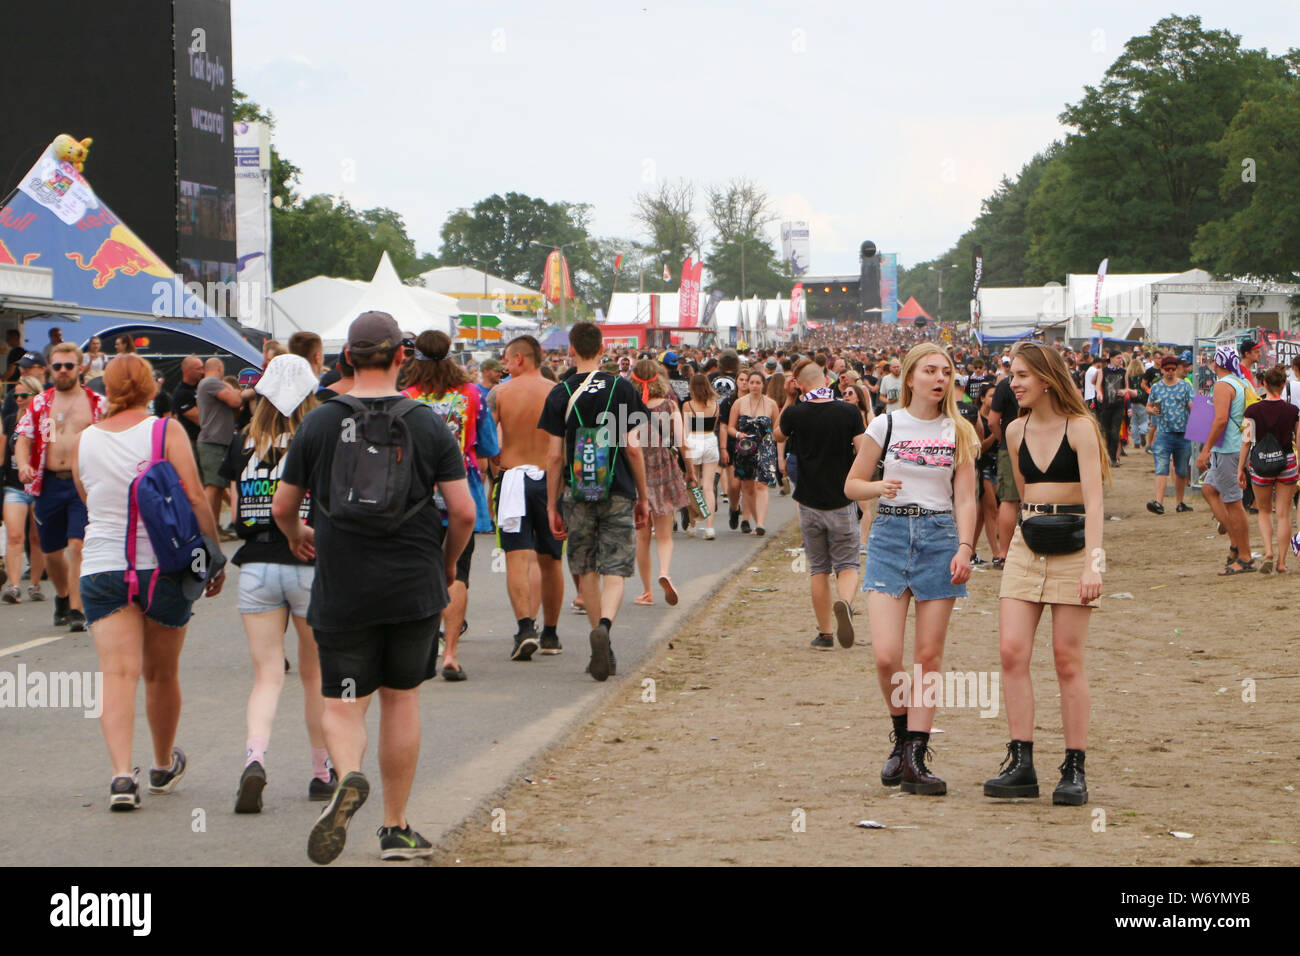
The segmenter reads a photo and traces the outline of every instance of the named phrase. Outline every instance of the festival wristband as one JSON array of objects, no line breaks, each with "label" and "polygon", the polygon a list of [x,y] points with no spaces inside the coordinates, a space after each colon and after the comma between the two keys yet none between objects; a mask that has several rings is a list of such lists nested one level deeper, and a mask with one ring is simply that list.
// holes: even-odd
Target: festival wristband
[{"label": "festival wristband", "polygon": [[973,552],[974,550],[974,545],[966,542],[960,542],[958,547],[965,546],[970,547]]}]

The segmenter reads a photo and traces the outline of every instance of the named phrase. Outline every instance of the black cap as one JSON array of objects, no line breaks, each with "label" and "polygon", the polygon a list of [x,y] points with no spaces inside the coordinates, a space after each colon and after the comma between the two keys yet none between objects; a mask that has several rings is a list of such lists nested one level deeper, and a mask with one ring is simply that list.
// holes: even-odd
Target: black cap
[{"label": "black cap", "polygon": [[363,356],[390,349],[395,349],[401,344],[404,337],[394,318],[388,312],[370,311],[360,315],[349,325],[347,344],[353,354]]},{"label": "black cap", "polygon": [[203,594],[209,581],[219,575],[227,563],[227,559],[221,549],[220,544],[204,534],[203,539],[206,558],[202,563],[204,570],[202,574],[189,569],[180,574],[180,586],[184,597],[191,602],[199,599]]}]

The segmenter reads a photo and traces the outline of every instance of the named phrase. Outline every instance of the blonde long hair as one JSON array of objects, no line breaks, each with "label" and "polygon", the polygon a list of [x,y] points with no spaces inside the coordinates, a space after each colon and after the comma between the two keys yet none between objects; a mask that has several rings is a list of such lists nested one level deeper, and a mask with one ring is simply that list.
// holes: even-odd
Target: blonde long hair
[{"label": "blonde long hair", "polygon": [[900,408],[907,409],[912,399],[912,375],[922,359],[931,354],[940,354],[947,361],[952,372],[940,404],[940,415],[954,421],[956,437],[955,446],[954,469],[975,462],[980,442],[974,428],[959,412],[955,393],[955,364],[947,350],[932,342],[924,342],[913,347],[905,356],[900,373],[903,381],[900,399]]},{"label": "blonde long hair", "polygon": [[[1103,481],[1107,483],[1111,482],[1110,463],[1106,448],[1106,443],[1101,434],[1096,417],[1087,409],[1062,357],[1056,350],[1037,342],[1025,341],[1013,347],[1011,354],[1013,360],[1018,357],[1023,360],[1031,372],[1049,387],[1051,400],[1055,411],[1066,418],[1082,417],[1091,423],[1097,436]],[[1030,409],[1021,407],[1018,418],[1029,414]]]},{"label": "blonde long hair", "polygon": [[320,404],[314,395],[308,395],[289,416],[284,416],[266,396],[259,397],[249,422],[244,428],[245,448],[251,439],[255,453],[259,459],[266,460],[272,448],[284,448],[292,437],[307,414]]}]

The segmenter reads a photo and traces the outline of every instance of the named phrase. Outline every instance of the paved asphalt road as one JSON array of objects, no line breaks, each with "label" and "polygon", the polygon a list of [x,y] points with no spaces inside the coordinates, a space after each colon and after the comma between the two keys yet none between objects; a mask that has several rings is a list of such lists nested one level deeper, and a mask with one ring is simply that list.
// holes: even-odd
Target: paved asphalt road
[{"label": "paved asphalt road", "polygon": [[[234,815],[233,804],[245,746],[244,710],[253,675],[237,610],[234,575],[218,598],[201,600],[189,628],[180,667],[184,705],[177,743],[190,757],[187,774],[173,795],[151,796],[146,787],[151,754],[142,686],[137,696],[134,759],[142,768],[142,808],[132,813],[109,813],[107,795],[111,771],[98,720],[87,719],[80,709],[0,707],[0,752],[3,756],[5,812],[0,822],[0,865],[148,866],[153,865],[307,865],[306,836],[322,806],[305,798],[311,767],[297,669],[286,678],[268,754],[268,782],[261,815]],[[429,682],[421,694],[424,741],[407,819],[433,842],[504,785],[532,755],[553,742],[609,693],[640,693],[622,682],[649,649],[766,541],[726,530],[725,513],[712,543],[677,534],[672,575],[682,598],[677,608],[667,608],[657,587],[653,609],[632,605],[639,579],[631,579],[613,634],[621,675],[601,685],[584,672],[589,656],[587,619],[565,609],[558,627],[565,653],[521,663],[507,660],[515,625],[506,599],[504,573],[492,573],[492,538],[480,535],[472,572],[467,631],[459,657],[470,679],[462,683]],[[95,671],[98,661],[90,634],[70,634],[51,625],[53,602],[0,607],[0,675],[41,672]],[[382,818],[377,757],[378,701],[368,712],[370,739],[364,768],[373,785],[371,798],[354,819],[345,853],[332,865],[379,864],[375,832]],[[795,515],[792,500],[772,494],[769,527],[775,530]],[[296,639],[287,654],[296,661]]]}]

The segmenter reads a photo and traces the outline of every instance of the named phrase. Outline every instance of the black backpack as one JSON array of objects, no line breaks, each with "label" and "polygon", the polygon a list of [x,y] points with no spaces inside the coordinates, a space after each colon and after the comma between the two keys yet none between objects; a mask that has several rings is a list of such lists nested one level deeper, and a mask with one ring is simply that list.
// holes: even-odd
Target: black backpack
[{"label": "black backpack", "polygon": [[1249,465],[1259,477],[1272,478],[1282,474],[1286,469],[1288,456],[1272,433],[1268,432],[1255,442],[1249,454]]},{"label": "black backpack", "polygon": [[330,479],[329,510],[317,503],[336,529],[372,537],[387,537],[432,501],[432,493],[421,493],[413,503],[413,446],[411,433],[405,418],[422,404],[402,397],[386,409],[370,408],[353,396],[345,394],[328,399],[345,405],[351,414],[343,420],[335,451]]}]

